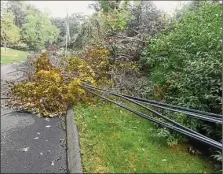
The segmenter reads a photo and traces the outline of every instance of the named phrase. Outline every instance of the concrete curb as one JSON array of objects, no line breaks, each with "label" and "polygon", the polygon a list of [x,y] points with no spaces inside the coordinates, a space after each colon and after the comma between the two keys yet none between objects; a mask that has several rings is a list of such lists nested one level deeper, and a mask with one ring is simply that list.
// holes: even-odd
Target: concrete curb
[{"label": "concrete curb", "polygon": [[68,172],[71,173],[83,173],[83,169],[82,167],[80,150],[78,134],[77,128],[75,123],[74,116],[73,108],[71,108],[67,111],[66,120],[67,138],[67,160]]}]

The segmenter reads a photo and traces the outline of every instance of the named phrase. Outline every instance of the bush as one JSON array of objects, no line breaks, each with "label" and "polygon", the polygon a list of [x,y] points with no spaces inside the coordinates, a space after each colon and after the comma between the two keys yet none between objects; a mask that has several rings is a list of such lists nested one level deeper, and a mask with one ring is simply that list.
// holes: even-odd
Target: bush
[{"label": "bush", "polygon": [[[153,39],[148,47],[145,55],[140,59],[143,66],[150,74],[151,80],[156,87],[155,96],[158,96],[158,100],[161,100],[167,103],[175,104],[209,112],[220,114],[221,112],[221,96],[222,56],[222,24],[221,26],[222,13],[221,6],[216,3],[204,3],[198,9],[191,11],[186,11],[175,25],[173,30],[169,33],[160,35]],[[203,126],[207,124],[203,122],[189,119],[186,116],[181,122],[190,127],[204,132]],[[216,125],[208,124],[211,130],[217,130]],[[220,140],[220,136],[216,136],[215,139]]]}]

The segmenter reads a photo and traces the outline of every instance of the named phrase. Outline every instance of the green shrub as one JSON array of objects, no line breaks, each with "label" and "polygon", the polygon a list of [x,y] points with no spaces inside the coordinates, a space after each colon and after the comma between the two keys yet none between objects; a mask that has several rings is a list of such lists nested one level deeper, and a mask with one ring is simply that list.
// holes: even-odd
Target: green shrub
[{"label": "green shrub", "polygon": [[[221,113],[221,96],[222,58],[222,10],[220,5],[216,3],[204,3],[201,7],[192,11],[186,11],[175,25],[173,30],[166,34],[162,34],[151,40],[151,42],[146,51],[146,54],[141,59],[142,66],[150,73],[150,78],[157,90],[155,90],[155,96],[159,96],[158,99],[165,102],[179,105],[219,114]],[[202,131],[202,125],[207,125],[206,123],[185,117],[181,122],[190,127]],[[210,129],[217,130],[216,125],[210,124]],[[216,137],[219,141],[220,136]]]}]

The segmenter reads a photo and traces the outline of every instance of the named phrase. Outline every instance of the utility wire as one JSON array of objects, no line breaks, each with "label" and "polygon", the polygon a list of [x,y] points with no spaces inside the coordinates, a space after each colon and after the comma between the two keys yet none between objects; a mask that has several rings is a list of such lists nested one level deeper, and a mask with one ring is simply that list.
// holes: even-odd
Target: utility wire
[{"label": "utility wire", "polygon": [[222,115],[211,113],[202,111],[194,110],[196,109],[191,109],[179,106],[178,106],[167,104],[164,103],[151,100],[144,99],[142,98],[134,97],[127,95],[123,94],[123,96],[136,100],[144,102],[151,104],[158,105],[165,107],[168,107],[173,109],[186,111],[191,112],[198,113],[198,114],[210,116],[222,119],[223,118]]},{"label": "utility wire", "polygon": [[137,115],[153,122],[164,127],[166,127],[170,129],[175,130],[175,131],[183,134],[189,137],[197,140],[207,144],[213,147],[220,149],[222,149],[222,144],[218,142],[217,143],[203,137],[192,133],[182,129],[169,124],[155,119],[147,115],[132,109],[115,101],[100,95],[84,87],[86,91],[106,100],[119,106],[120,107],[124,108]]},{"label": "utility wire", "polygon": [[[126,95],[118,94],[118,95],[129,98],[135,100],[146,103],[147,104],[149,104],[153,106],[169,110],[176,112],[182,113],[188,115],[188,116],[192,116],[196,118],[202,119],[203,120],[212,122],[220,124],[222,124],[222,120],[220,118],[212,117],[208,115],[202,115],[187,111],[183,110],[170,108],[167,106],[162,106],[158,104],[154,104],[148,103],[144,101],[146,99],[142,99],[133,97]],[[103,89],[97,88],[88,84],[85,83],[83,84],[89,87],[91,87],[102,90],[103,91],[109,92],[117,95],[117,93],[111,92],[109,90],[105,90]]]},{"label": "utility wire", "polygon": [[[193,130],[186,127],[181,124],[174,121],[158,112],[147,107],[143,105],[142,104],[135,101],[126,97],[124,97],[118,94],[113,93],[109,93],[111,94],[118,97],[123,98],[126,100],[127,100],[139,106],[140,106],[145,109],[151,112],[157,116],[158,116],[164,119],[177,126],[181,128],[191,132],[198,135],[208,139],[212,141],[215,141],[217,144],[218,142],[214,140],[199,133]],[[94,90],[100,91],[102,90],[90,87],[85,86],[86,88]]]}]

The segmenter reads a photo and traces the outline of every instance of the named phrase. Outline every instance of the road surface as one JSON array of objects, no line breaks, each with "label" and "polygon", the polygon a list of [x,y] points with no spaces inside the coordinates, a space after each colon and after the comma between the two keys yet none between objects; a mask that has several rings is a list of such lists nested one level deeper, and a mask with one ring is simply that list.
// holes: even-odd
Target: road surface
[{"label": "road surface", "polygon": [[[65,121],[64,123],[65,118],[55,118],[45,119],[29,113],[11,112],[11,110],[3,108],[4,100],[1,100],[1,173],[66,173],[67,169],[66,146],[66,142]],[[2,65],[1,68],[1,96],[3,96],[2,92],[7,90],[4,85],[4,80],[11,80],[18,77],[19,75],[12,74],[8,74],[9,72],[16,71],[12,65]]]}]

